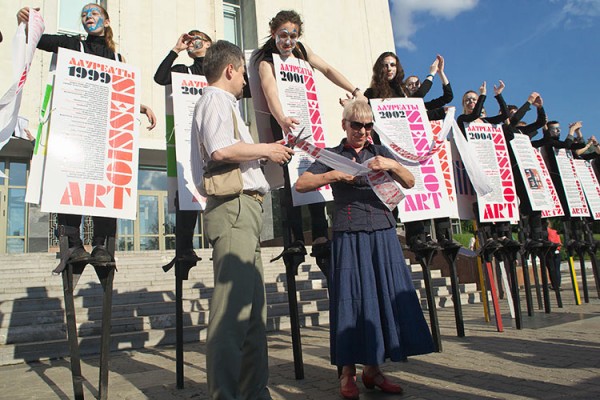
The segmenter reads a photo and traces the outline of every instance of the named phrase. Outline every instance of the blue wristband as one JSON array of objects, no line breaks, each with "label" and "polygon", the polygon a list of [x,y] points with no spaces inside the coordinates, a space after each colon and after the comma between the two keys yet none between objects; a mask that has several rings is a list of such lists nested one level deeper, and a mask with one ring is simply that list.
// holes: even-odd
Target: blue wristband
[{"label": "blue wristband", "polygon": [[434,75],[433,74],[429,74],[426,76],[426,80],[428,77],[432,77],[432,81],[434,79]]}]

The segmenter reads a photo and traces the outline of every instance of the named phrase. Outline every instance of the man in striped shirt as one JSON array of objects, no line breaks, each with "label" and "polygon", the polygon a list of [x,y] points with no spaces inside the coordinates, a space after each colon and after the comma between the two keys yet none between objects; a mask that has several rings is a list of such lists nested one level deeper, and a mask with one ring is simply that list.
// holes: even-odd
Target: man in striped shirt
[{"label": "man in striped shirt", "polygon": [[204,71],[208,84],[195,108],[192,129],[192,164],[194,181],[200,193],[206,196],[202,181],[203,169],[209,160],[203,159],[205,155],[214,161],[239,163],[243,181],[243,193],[238,196],[224,197],[208,196],[204,217],[205,231],[213,249],[214,289],[211,303],[207,341],[207,375],[210,399],[272,399],[267,387],[268,371],[266,332],[266,300],[260,250],[260,234],[262,227],[262,198],[270,188],[260,168],[260,160],[267,160],[281,164],[289,160],[293,153],[291,149],[278,143],[254,143],[237,107],[237,102],[242,96],[245,83],[244,74],[245,70],[243,53],[237,46],[225,41],[218,41],[209,48],[204,59]]}]

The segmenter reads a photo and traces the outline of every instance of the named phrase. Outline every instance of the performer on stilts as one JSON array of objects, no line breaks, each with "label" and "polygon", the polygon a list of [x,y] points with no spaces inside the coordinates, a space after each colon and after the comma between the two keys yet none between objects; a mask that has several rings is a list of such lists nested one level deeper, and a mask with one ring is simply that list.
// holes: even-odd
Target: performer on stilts
[{"label": "performer on stilts", "polygon": [[[186,73],[196,75],[204,75],[203,63],[206,52],[213,42],[210,36],[200,30],[192,30],[187,33],[182,34],[159,66],[154,76],[155,82],[163,87],[171,84],[171,72]],[[199,215],[198,210],[184,210],[180,209],[178,192],[176,190],[175,199],[176,224],[175,228],[176,248],[176,255],[170,266],[175,261],[182,262],[186,270],[197,264],[199,258],[194,250],[193,238]],[[175,137],[172,124],[166,129],[167,145],[167,169],[171,171],[170,177],[176,176]],[[193,61],[192,65],[177,64],[173,65],[179,54],[185,50]],[[187,273],[183,274],[187,277]]]},{"label": "performer on stilts", "polygon": [[[273,63],[273,54],[277,54],[285,58],[299,58],[309,63],[311,67],[320,71],[330,81],[359,99],[366,100],[359,88],[354,85],[336,69],[330,65],[322,58],[313,52],[310,47],[300,41],[303,31],[303,22],[299,14],[292,10],[282,10],[269,23],[269,38],[256,54],[251,62],[257,63],[261,87],[265,96],[271,116],[270,121],[271,129],[275,140],[280,140],[298,126],[300,120],[292,115],[285,115],[279,97]],[[322,271],[327,275],[330,246],[325,206],[324,202],[308,204],[311,221],[312,245],[312,253]],[[284,206],[291,235],[289,242],[284,244],[285,248],[282,255],[306,255],[301,207],[291,205],[291,196],[288,204]],[[285,187],[290,188],[289,173],[285,167],[284,175]],[[289,196],[288,193],[281,196]]]},{"label": "performer on stilts", "polygon": [[[124,57],[116,52],[116,45],[113,39],[113,34],[108,14],[102,6],[91,3],[83,7],[81,14],[81,22],[88,35],[85,40],[81,40],[79,36],[57,35],[43,34],[36,48],[50,52],[57,53],[60,48],[65,48],[119,61],[125,62]],[[106,249],[107,238],[116,234],[116,219],[104,217],[93,217],[94,231],[92,242],[93,250],[91,255],[85,250],[81,238],[80,227],[82,219],[81,215],[63,214],[58,214],[58,226],[64,226],[64,234],[68,237],[69,247],[69,262],[90,263],[101,266],[114,261],[113,257]],[[148,129],[154,128],[156,121],[156,117],[150,108],[142,105],[141,112],[147,115],[150,125]],[[27,23],[29,16],[29,7],[23,7],[17,14],[18,23]]]}]

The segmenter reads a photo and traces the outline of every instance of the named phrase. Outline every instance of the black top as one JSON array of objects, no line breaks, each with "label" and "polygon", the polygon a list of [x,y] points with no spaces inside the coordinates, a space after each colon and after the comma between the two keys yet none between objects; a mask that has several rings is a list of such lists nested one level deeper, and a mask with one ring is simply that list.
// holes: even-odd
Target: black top
[{"label": "black top", "polygon": [[[331,184],[332,193],[334,198],[333,225],[331,230],[349,232],[364,231],[369,232],[396,227],[396,220],[392,213],[387,207],[377,196],[368,183],[366,176],[356,177],[354,183],[336,182]],[[375,156],[380,155],[388,158],[395,159],[386,147],[372,144],[368,142],[358,154],[351,146],[347,146],[344,138],[338,146],[326,149],[343,156],[356,162],[361,163]],[[316,161],[306,170],[314,174],[323,174],[333,169],[320,162]]]},{"label": "black top", "polygon": [[[432,85],[432,81],[425,79],[417,91],[410,97],[415,98],[421,98],[425,96],[430,90]],[[392,98],[401,97],[407,97],[402,90],[397,82],[395,80],[390,84],[393,94]],[[381,145],[381,141],[379,136],[375,130],[372,130],[371,134],[373,141],[376,145]],[[364,91],[364,96],[369,99],[376,98],[372,88],[370,87]]]},{"label": "black top", "polygon": [[510,124],[503,124],[502,127],[504,133],[505,139],[509,142],[513,139],[515,134],[518,133],[526,134],[530,138],[531,138],[537,135],[537,131],[545,125],[546,121],[546,117],[545,110],[541,107],[537,109],[537,118],[535,122],[521,127],[517,126],[517,125],[524,116],[526,112],[530,110],[531,105],[527,100],[510,119]]},{"label": "black top", "polygon": [[446,111],[443,107],[447,104],[453,100],[453,92],[449,82],[447,85],[443,85],[443,95],[427,102],[425,102],[425,107],[427,110],[428,119],[431,121],[436,120],[443,120],[446,115]]},{"label": "black top", "polygon": [[194,58],[192,65],[188,66],[181,64],[173,65],[179,54],[172,50],[171,50],[159,66],[154,76],[154,81],[158,84],[164,86],[171,84],[171,72],[188,73],[196,75],[203,75],[204,73],[203,65],[204,57]]},{"label": "black top", "polygon": [[[418,90],[411,96],[406,96],[397,81],[393,81],[389,84],[393,94],[391,98],[400,97],[405,97],[422,98],[428,93],[432,86],[432,80],[425,79],[422,83]],[[374,92],[373,88],[369,87],[369,88],[365,90],[364,95],[367,99],[377,98]]]},{"label": "black top", "polygon": [[[115,53],[107,47],[104,36],[98,36],[88,35],[86,39],[82,41],[78,36],[60,35],[55,35],[43,34],[37,45],[39,49],[50,52],[57,53],[59,48],[65,48],[77,51],[81,51],[81,45],[83,45],[83,49],[85,53],[90,54],[109,59],[115,59]],[[118,60],[122,62],[122,57],[118,53]]]},{"label": "black top", "polygon": [[556,137],[552,137],[548,132],[544,132],[544,146],[561,149],[560,148],[568,149],[569,150],[573,148],[580,148],[574,142],[574,138],[572,135],[568,135],[564,141]]},{"label": "black top", "polygon": [[[461,114],[457,119],[457,123],[463,134],[466,138],[466,133],[464,123],[472,122],[479,118],[481,114],[486,95],[480,95],[478,99],[474,109],[472,113],[468,114]],[[490,117],[481,118],[482,121],[487,123],[494,124],[499,124],[508,118],[508,111],[507,106],[501,94],[495,96],[500,108],[500,114]]]}]

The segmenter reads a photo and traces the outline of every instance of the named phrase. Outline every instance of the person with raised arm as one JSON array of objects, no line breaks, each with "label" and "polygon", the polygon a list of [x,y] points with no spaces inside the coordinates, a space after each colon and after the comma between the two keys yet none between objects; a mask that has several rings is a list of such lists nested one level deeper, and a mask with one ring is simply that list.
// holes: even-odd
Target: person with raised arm
[{"label": "person with raised arm", "polygon": [[[279,97],[273,62],[273,54],[277,54],[285,58],[297,58],[306,61],[313,68],[321,72],[327,79],[340,88],[352,94],[352,96],[366,101],[360,89],[354,85],[340,72],[318,55],[308,46],[300,41],[303,31],[303,22],[301,16],[294,10],[281,10],[269,22],[269,38],[256,54],[254,62],[258,63],[260,82],[271,116],[271,128],[275,140],[281,140],[288,133],[294,130],[300,122],[296,117],[284,113]],[[327,275],[326,260],[329,256],[328,225],[325,210],[325,202],[308,204],[311,221],[312,247],[313,251],[311,255],[315,257],[320,268]],[[306,254],[304,243],[304,235],[301,208],[291,206],[287,211],[287,218],[290,225],[291,235],[291,243],[282,254]],[[289,176],[286,169],[283,174],[289,188]]]},{"label": "person with raised arm", "polygon": [[[80,15],[81,23],[88,36],[83,40],[78,36],[43,34],[36,48],[49,52],[57,53],[60,48],[70,49],[121,62],[125,62],[124,57],[116,51],[116,45],[113,39],[113,33],[110,23],[110,18],[105,8],[95,3],[88,3],[82,9]],[[58,214],[58,225],[65,226],[65,233],[68,238],[69,246],[70,262],[90,262],[96,265],[104,265],[112,261],[112,257],[106,249],[107,238],[115,235],[117,222],[115,218],[93,216],[94,230],[92,241],[94,248],[91,255],[84,249],[80,234],[81,215],[69,214]],[[149,123],[148,129],[153,129],[156,124],[156,118],[152,110],[145,105],[141,105],[140,111],[147,116]],[[24,7],[17,12],[17,23],[27,23],[29,19],[29,7]],[[34,10],[39,11],[39,7]]]}]

